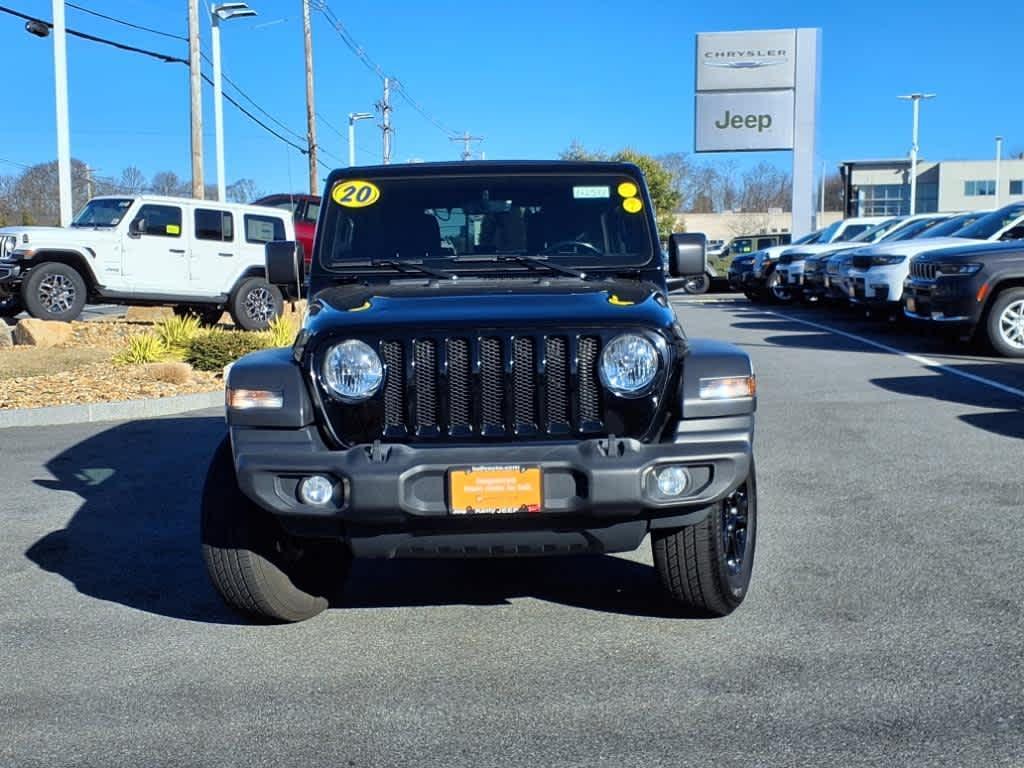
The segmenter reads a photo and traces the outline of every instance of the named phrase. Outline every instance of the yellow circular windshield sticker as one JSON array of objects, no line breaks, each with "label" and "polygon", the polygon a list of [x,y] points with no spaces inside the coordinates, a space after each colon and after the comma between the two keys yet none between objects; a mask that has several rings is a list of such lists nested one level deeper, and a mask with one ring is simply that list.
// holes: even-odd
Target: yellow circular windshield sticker
[{"label": "yellow circular windshield sticker", "polygon": [[631,198],[637,196],[639,190],[636,184],[627,181],[619,184],[617,188],[617,191],[620,196],[624,198]]},{"label": "yellow circular windshield sticker", "polygon": [[623,208],[627,213],[634,214],[639,213],[643,207],[642,201],[636,197],[631,197],[624,200],[622,204]]},{"label": "yellow circular windshield sticker", "polygon": [[333,200],[342,207],[355,208],[367,207],[376,203],[380,197],[380,189],[371,182],[363,180],[346,180],[335,185],[331,194]]}]

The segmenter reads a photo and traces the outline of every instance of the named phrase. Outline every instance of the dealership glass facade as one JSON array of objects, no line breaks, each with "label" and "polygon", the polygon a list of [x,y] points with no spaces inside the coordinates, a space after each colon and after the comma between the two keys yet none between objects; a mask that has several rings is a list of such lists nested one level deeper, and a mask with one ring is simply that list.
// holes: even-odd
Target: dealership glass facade
[{"label": "dealership glass facade", "polygon": [[1024,194],[1024,180],[1011,180],[1009,183],[1009,195],[1020,195]]},{"label": "dealership glass facade", "polygon": [[[855,216],[889,216],[908,215],[910,204],[910,184],[880,184],[878,185],[862,185],[855,189],[857,203]],[[918,213],[928,213],[938,211],[938,185],[934,183],[918,183],[916,193],[916,208]]]}]

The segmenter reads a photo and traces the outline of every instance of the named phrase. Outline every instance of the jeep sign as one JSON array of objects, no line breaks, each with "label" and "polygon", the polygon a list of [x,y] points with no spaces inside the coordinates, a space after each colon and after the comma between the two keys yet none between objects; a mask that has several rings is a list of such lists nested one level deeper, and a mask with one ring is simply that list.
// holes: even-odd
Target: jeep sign
[{"label": "jeep sign", "polygon": [[794,93],[790,90],[783,91],[698,93],[696,104],[696,152],[764,150],[785,150],[793,148],[793,125]]}]

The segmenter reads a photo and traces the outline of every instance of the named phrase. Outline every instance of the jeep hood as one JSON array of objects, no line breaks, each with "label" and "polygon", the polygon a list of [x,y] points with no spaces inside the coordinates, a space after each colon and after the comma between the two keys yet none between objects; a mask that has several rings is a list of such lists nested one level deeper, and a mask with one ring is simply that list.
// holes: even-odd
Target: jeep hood
[{"label": "jeep hood", "polygon": [[913,255],[937,249],[985,243],[989,241],[952,237],[938,237],[934,238],[915,239],[879,244],[859,249],[857,253],[862,255],[875,254]]},{"label": "jeep hood", "polygon": [[[60,244],[77,245],[87,245],[91,243],[101,243],[110,242],[114,237],[114,229],[73,228],[24,226],[0,227],[0,235],[18,235],[18,248],[33,248],[40,245]],[[28,235],[28,243],[23,242],[23,235]]]},{"label": "jeep hood", "polygon": [[387,284],[340,286],[322,290],[312,301],[306,327],[310,333],[346,328],[405,328],[412,334],[421,329],[521,328],[525,329],[594,326],[640,327],[669,329],[676,320],[666,298],[656,285],[629,281],[537,280],[507,280],[428,281],[396,281]]}]

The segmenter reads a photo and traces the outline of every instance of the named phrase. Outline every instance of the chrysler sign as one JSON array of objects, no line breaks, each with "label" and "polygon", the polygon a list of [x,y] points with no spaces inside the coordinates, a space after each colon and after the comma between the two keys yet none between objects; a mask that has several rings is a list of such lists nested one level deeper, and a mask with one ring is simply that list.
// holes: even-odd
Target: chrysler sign
[{"label": "chrysler sign", "polygon": [[785,89],[795,87],[795,29],[751,32],[734,32],[699,34],[697,40],[697,91],[726,91],[760,89]]}]

